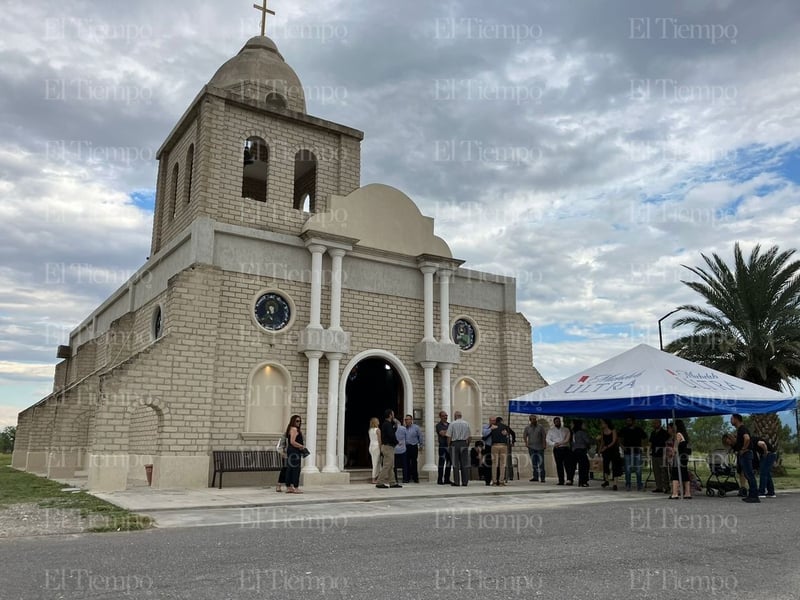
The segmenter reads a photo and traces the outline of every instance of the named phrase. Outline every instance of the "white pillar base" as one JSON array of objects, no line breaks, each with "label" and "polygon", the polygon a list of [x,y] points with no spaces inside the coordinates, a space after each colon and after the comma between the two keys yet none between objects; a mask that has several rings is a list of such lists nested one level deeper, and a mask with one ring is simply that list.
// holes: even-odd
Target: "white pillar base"
[{"label": "white pillar base", "polygon": [[327,473],[323,472],[308,472],[302,471],[300,482],[301,487],[306,487],[311,488],[328,486],[326,485],[350,484],[350,472]]}]

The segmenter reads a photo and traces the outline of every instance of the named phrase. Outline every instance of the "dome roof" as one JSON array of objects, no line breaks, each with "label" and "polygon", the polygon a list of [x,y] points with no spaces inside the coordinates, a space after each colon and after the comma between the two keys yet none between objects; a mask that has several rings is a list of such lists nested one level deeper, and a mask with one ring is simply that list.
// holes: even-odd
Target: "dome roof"
[{"label": "dome roof", "polygon": [[286,62],[271,39],[261,36],[257,36],[250,39],[236,56],[224,63],[209,81],[209,85],[224,89],[246,98],[266,102],[292,110],[305,113],[305,99],[302,85],[296,73]]}]

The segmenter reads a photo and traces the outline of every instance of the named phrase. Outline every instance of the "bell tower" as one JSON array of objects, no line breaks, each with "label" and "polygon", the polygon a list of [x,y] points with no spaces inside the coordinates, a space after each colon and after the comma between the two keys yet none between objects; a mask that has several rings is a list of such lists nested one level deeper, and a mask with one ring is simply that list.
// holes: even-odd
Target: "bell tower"
[{"label": "bell tower", "polygon": [[285,61],[274,42],[264,35],[266,15],[275,13],[263,6],[254,5],[262,14],[262,34],[247,41],[239,53],[221,66],[192,102],[156,154],[159,162],[151,254],[156,255],[200,216],[219,222],[290,235],[299,235],[308,218],[327,209],[331,195],[345,196],[360,187],[360,144],[364,132],[306,114],[305,89],[296,73]]}]

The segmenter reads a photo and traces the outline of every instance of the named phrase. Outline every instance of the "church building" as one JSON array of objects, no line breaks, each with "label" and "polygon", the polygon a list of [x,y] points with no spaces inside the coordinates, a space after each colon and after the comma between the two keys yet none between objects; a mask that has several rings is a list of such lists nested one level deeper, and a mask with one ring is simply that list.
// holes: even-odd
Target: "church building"
[{"label": "church building", "polygon": [[[293,413],[301,415],[309,457],[303,462],[302,485],[310,486],[349,482],[352,470],[369,468],[368,422],[390,408],[398,415],[413,414],[425,434],[419,469],[435,476],[437,458],[434,435],[438,412],[460,410],[475,432],[492,415],[506,415],[508,400],[545,385],[533,365],[530,323],[516,309],[515,279],[465,268],[410,197],[381,183],[360,186],[361,131],[307,114],[303,86],[272,40],[262,35],[249,39],[239,53],[222,65],[187,108],[158,151],[158,172],[150,257],[141,268],[71,332],[68,345],[59,346],[52,394],[20,413],[12,467],[56,478],[87,478],[89,491],[116,491],[145,483],[145,465],[152,465],[152,485],[157,488],[201,488],[211,485],[213,450],[273,449]],[[226,474],[226,485],[265,485],[276,473]]]}]

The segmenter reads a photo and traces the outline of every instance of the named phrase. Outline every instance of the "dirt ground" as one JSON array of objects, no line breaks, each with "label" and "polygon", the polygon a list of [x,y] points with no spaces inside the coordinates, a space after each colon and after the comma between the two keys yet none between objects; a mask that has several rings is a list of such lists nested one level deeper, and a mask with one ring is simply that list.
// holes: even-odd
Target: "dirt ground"
[{"label": "dirt ground", "polygon": [[22,537],[82,533],[93,527],[97,527],[103,523],[93,521],[102,517],[85,518],[80,516],[80,512],[76,509],[42,508],[35,503],[22,503],[0,508],[0,539],[15,537]]}]

